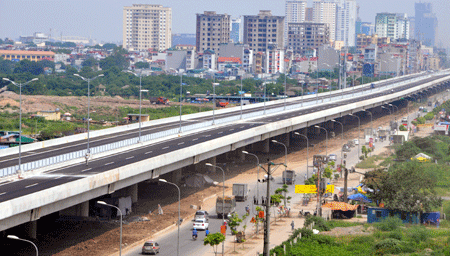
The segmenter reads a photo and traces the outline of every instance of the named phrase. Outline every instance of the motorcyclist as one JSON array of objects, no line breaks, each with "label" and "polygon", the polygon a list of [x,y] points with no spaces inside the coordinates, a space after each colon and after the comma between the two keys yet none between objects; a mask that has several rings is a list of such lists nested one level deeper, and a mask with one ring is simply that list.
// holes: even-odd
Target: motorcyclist
[{"label": "motorcyclist", "polygon": [[205,231],[205,236],[208,236],[210,233],[209,229],[207,227]]},{"label": "motorcyclist", "polygon": [[196,228],[194,228],[192,234],[192,236],[195,240],[198,236],[198,233]]}]

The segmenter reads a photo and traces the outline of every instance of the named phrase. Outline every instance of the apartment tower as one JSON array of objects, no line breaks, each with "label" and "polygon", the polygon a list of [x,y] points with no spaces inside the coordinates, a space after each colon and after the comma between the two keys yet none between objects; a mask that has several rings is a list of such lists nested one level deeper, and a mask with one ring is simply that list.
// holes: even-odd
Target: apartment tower
[{"label": "apartment tower", "polygon": [[168,7],[163,7],[162,5],[140,4],[134,4],[130,7],[124,7],[123,12],[123,47],[128,50],[133,50],[138,51],[151,49],[155,49],[161,51],[165,50],[171,47],[172,25],[172,9]]},{"label": "apartment tower", "polygon": [[356,30],[357,10],[357,4],[355,0],[336,0],[337,15],[336,18],[336,41],[340,41],[344,42],[344,46],[353,47],[351,46],[356,46],[356,38],[355,34]]},{"label": "apartment tower", "polygon": [[[307,2],[303,0],[287,0],[285,6],[285,19],[284,28],[288,28],[288,23],[298,23],[305,22],[306,18],[306,10]],[[284,38],[285,46],[287,46],[287,43],[286,45],[288,35],[287,34],[287,29],[285,29],[284,34]]]},{"label": "apartment tower", "polygon": [[313,22],[316,23],[324,23],[328,25],[329,31],[329,37],[331,42],[332,42],[336,40],[336,3],[333,2],[315,1],[313,3]]},{"label": "apartment tower", "polygon": [[230,15],[224,14],[218,14],[214,11],[205,11],[204,14],[197,14],[196,27],[196,48],[198,53],[202,53],[208,49],[214,51],[215,54],[219,55],[219,45],[223,43],[228,43],[230,39],[230,21],[231,23]]},{"label": "apartment tower", "polygon": [[258,15],[248,15],[244,16],[244,44],[248,44],[250,48],[254,53],[259,52],[266,52],[270,43],[271,49],[275,43],[279,49],[283,47],[284,31],[284,24],[285,16],[272,16],[271,11],[267,10],[261,10]]}]

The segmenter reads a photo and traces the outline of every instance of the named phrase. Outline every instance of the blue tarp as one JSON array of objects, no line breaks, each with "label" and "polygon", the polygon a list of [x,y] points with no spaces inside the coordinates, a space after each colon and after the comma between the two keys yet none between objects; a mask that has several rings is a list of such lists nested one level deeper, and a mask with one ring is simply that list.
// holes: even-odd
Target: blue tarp
[{"label": "blue tarp", "polygon": [[364,195],[360,193],[356,194],[354,194],[347,197],[349,200],[360,201],[367,202],[371,203],[372,201],[373,200],[369,199]]}]

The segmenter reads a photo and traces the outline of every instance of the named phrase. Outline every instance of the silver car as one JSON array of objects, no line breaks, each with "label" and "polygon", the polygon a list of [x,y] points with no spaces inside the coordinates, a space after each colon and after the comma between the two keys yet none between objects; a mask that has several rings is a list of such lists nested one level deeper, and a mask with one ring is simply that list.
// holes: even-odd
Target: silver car
[{"label": "silver car", "polygon": [[160,247],[158,243],[154,241],[150,240],[145,242],[142,248],[142,254],[155,254],[159,253],[160,249]]}]

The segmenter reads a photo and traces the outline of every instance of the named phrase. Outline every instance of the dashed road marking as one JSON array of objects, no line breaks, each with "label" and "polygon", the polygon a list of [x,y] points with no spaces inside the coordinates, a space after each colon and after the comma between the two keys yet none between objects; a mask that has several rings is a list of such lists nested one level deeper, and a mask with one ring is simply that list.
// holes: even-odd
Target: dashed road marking
[{"label": "dashed road marking", "polygon": [[109,162],[111,163],[106,163],[105,166],[108,165],[115,163],[113,162]]},{"label": "dashed road marking", "polygon": [[179,143],[177,144],[179,145],[183,145],[185,143],[183,142]]},{"label": "dashed road marking", "polygon": [[197,138],[196,138],[191,141],[195,141],[199,139]]},{"label": "dashed road marking", "polygon": [[80,171],[83,172],[84,172],[92,169],[93,168],[89,168],[87,169]]},{"label": "dashed road marking", "polygon": [[0,196],[6,194],[6,192],[2,192],[4,193],[0,193]]},{"label": "dashed road marking", "polygon": [[134,158],[134,156],[133,156],[126,158],[126,160],[128,160]]},{"label": "dashed road marking", "polygon": [[149,154],[153,152],[151,151],[147,152],[144,154]]},{"label": "dashed road marking", "polygon": [[32,187],[38,185],[40,183],[34,183],[36,184],[29,185],[24,188],[27,188]]},{"label": "dashed road marking", "polygon": [[161,149],[165,150],[163,149],[168,149],[170,147],[168,146]]},{"label": "dashed road marking", "polygon": [[222,134],[224,132],[222,131],[220,132],[218,132],[218,134]]}]

